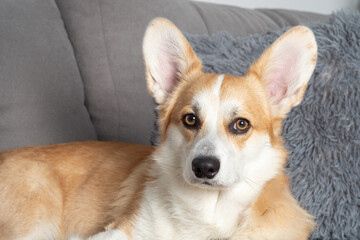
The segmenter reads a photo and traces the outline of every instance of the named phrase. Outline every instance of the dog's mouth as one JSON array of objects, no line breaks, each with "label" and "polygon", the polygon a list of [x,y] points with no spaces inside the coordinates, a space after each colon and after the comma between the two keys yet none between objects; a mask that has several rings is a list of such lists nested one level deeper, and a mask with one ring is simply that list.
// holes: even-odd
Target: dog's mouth
[{"label": "dog's mouth", "polygon": [[219,184],[214,181],[194,179],[195,180],[189,181],[185,181],[189,184],[198,188],[209,190],[223,190],[229,187]]},{"label": "dog's mouth", "polygon": [[206,181],[205,181],[203,182],[202,182],[196,185],[198,186],[198,187],[209,190],[223,190],[229,188],[226,186],[222,185]]},{"label": "dog's mouth", "polygon": [[200,178],[195,175],[192,171],[190,172],[188,172],[184,171],[183,176],[183,181],[184,179],[186,183],[194,187],[209,190],[223,190],[228,188],[229,186],[224,185],[222,182],[215,178],[210,178],[202,177]]}]

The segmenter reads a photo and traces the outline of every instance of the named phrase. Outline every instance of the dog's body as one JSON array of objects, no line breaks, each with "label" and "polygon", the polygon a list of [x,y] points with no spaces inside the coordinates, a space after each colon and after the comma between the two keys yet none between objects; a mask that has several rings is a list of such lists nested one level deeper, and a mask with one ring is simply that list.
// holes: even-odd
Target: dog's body
[{"label": "dog's body", "polygon": [[163,19],[156,19],[148,27],[144,40],[144,56],[149,90],[159,105],[161,139],[157,148],[119,143],[91,142],[63,144],[43,147],[33,147],[3,152],[0,156],[0,239],[62,239],[73,238],[110,239],[164,239],[168,240],[253,239],[285,240],[306,239],[314,226],[312,218],[291,195],[283,167],[287,155],[280,136],[282,120],[290,110],[300,102],[316,62],[316,42],[311,31],[301,26],[291,30],[274,43],[250,69],[246,76],[238,77],[228,75],[202,73],[200,62],[184,37],[173,24]]}]

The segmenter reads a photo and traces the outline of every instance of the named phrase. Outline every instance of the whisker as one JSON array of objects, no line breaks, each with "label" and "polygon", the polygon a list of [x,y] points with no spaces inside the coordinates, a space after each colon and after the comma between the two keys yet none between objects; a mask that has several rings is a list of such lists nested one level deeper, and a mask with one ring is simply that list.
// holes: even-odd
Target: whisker
[{"label": "whisker", "polygon": [[258,186],[260,185],[251,179],[247,177],[246,178],[246,179]]},{"label": "whisker", "polygon": [[260,186],[260,185],[251,179],[247,177],[244,177],[242,180],[246,183],[252,188],[259,188]]},{"label": "whisker", "polygon": [[250,184],[249,183],[246,179],[242,179],[243,181],[251,187],[253,186]]}]

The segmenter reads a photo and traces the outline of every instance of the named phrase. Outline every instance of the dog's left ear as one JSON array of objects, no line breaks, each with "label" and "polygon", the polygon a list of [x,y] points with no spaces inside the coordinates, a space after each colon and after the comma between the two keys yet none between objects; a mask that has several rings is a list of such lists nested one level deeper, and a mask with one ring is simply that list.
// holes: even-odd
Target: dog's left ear
[{"label": "dog's left ear", "polygon": [[178,83],[188,74],[192,71],[201,71],[202,67],[201,62],[196,56],[189,43],[180,31],[173,23],[166,19],[162,18],[156,18],[150,22],[145,33],[143,44],[143,51],[148,89],[158,104],[163,104],[167,98],[173,91]]},{"label": "dog's left ear", "polygon": [[299,26],[291,29],[285,33],[268,48],[262,55],[250,68],[248,73],[254,75],[261,80],[266,90],[270,105],[272,117],[283,119],[290,110],[301,102],[304,93],[308,82],[312,74],[316,64],[317,52],[317,47],[315,37],[311,30],[303,26]]}]

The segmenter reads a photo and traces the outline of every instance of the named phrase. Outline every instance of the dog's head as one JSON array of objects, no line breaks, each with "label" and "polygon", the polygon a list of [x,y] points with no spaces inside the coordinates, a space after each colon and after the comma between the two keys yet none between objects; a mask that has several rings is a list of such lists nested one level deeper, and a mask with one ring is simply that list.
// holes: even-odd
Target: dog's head
[{"label": "dog's head", "polygon": [[307,27],[295,27],[288,31],[269,47],[251,67],[245,76],[234,76],[223,74],[203,73],[201,62],[182,33],[168,19],[156,18],[149,24],[144,38],[143,49],[148,89],[159,105],[159,121],[161,136],[159,151],[160,156],[157,160],[169,177],[179,178],[192,185],[210,189],[219,189],[228,188],[244,181],[262,185],[277,174],[281,169],[286,157],[280,136],[282,120],[292,108],[300,103],[315,66],[317,54],[317,47],[313,33]]}]

